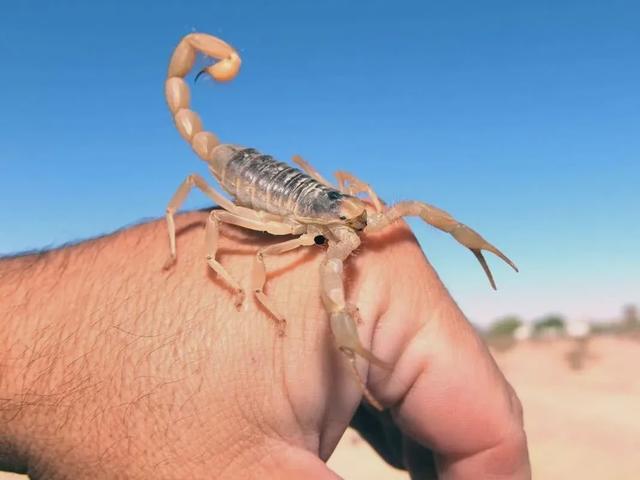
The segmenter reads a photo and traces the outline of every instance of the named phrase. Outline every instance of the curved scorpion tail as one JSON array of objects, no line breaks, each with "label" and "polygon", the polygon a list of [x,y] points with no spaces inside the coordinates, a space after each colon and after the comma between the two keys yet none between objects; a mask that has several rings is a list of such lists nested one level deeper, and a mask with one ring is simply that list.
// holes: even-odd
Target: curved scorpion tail
[{"label": "curved scorpion tail", "polygon": [[210,163],[213,149],[221,143],[213,133],[204,131],[199,115],[190,108],[190,98],[189,89],[184,79],[193,66],[197,53],[202,53],[219,61],[202,70],[198,75],[208,74],[219,82],[226,82],[231,80],[237,75],[242,61],[236,51],[229,45],[223,41],[211,35],[199,33],[192,33],[184,36],[174,51],[169,64],[167,79],[165,85],[165,96],[179,133],[188,142],[199,157]]}]

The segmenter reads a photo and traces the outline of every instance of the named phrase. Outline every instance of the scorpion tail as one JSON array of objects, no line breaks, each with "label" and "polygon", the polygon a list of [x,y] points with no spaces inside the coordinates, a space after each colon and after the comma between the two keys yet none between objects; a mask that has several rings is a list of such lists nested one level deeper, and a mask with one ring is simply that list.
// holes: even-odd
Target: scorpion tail
[{"label": "scorpion tail", "polygon": [[204,131],[199,115],[190,108],[190,93],[184,78],[192,69],[197,53],[202,53],[219,61],[205,68],[197,75],[196,79],[206,73],[219,82],[226,82],[231,80],[237,75],[242,61],[236,51],[229,45],[223,41],[208,34],[193,33],[185,36],[180,42],[174,51],[169,64],[167,79],[165,85],[165,94],[168,105],[180,135],[190,144],[198,156],[209,163],[213,149],[221,143],[213,133]]}]

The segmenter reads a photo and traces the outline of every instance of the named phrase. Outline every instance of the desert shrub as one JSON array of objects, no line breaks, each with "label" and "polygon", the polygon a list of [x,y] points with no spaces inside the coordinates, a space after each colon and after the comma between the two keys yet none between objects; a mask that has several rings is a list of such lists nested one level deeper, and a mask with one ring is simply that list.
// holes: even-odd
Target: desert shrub
[{"label": "desert shrub", "polygon": [[503,336],[507,336],[511,337],[517,328],[523,324],[522,320],[518,317],[514,315],[509,315],[494,321],[487,332],[487,335],[493,337]]},{"label": "desert shrub", "polygon": [[546,331],[550,331],[554,330],[557,332],[563,332],[565,329],[566,322],[564,318],[558,314],[551,314],[541,318],[533,322],[533,328],[534,334],[539,334]]}]

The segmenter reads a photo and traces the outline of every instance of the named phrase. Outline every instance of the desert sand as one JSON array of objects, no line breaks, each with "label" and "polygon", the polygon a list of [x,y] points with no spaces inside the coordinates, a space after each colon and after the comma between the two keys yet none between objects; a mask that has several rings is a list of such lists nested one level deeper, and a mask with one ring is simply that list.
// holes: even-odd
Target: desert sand
[{"label": "desert sand", "polygon": [[[531,460],[535,479],[628,480],[640,479],[640,377],[638,370],[640,363],[640,339],[628,337],[596,337],[581,345],[572,340],[563,339],[521,342],[510,348],[492,350],[495,358],[518,393],[524,406],[525,424],[528,435]],[[386,465],[353,430],[348,430],[328,464],[346,480],[397,480],[410,478],[407,474]],[[21,479],[25,477],[0,473],[0,480]]]},{"label": "desert sand", "polygon": [[[493,354],[505,375],[517,391],[524,407],[525,427],[527,432],[534,479],[549,480],[573,479],[590,480],[635,480],[640,479],[640,340],[629,337],[596,337],[582,344],[566,339],[521,342],[506,350],[492,350]],[[351,480],[377,479],[384,480],[409,479],[408,475],[383,464],[355,432],[348,430],[328,464],[344,478]]]}]

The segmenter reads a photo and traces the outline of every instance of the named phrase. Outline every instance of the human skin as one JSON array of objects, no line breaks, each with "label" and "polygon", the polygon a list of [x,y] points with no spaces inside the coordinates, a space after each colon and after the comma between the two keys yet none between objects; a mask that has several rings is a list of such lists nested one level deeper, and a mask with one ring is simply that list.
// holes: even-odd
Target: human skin
[{"label": "human skin", "polygon": [[[240,312],[233,307],[233,294],[209,269],[204,258],[204,211],[178,215],[178,262],[170,271],[162,271],[168,247],[165,222],[158,221],[135,226],[101,238],[46,253],[1,260],[0,264],[0,467],[47,479],[230,478],[339,478],[324,465],[360,404],[362,394],[341,353],[335,348],[320,298],[319,266],[326,246],[314,246],[266,259],[268,274],[267,292],[288,319],[285,337],[279,337],[273,321],[249,294]],[[380,234],[363,236],[363,245],[346,263],[348,301],[358,306],[363,322],[358,328],[364,345],[393,366],[389,371],[359,363],[372,394],[389,409],[382,415],[362,406],[353,422],[388,461],[412,471],[412,478],[430,478],[434,460],[441,479],[527,479],[530,473],[520,402],[481,341],[431,268],[410,231],[401,221]],[[219,259],[245,287],[256,248],[283,240],[223,225]]]}]

